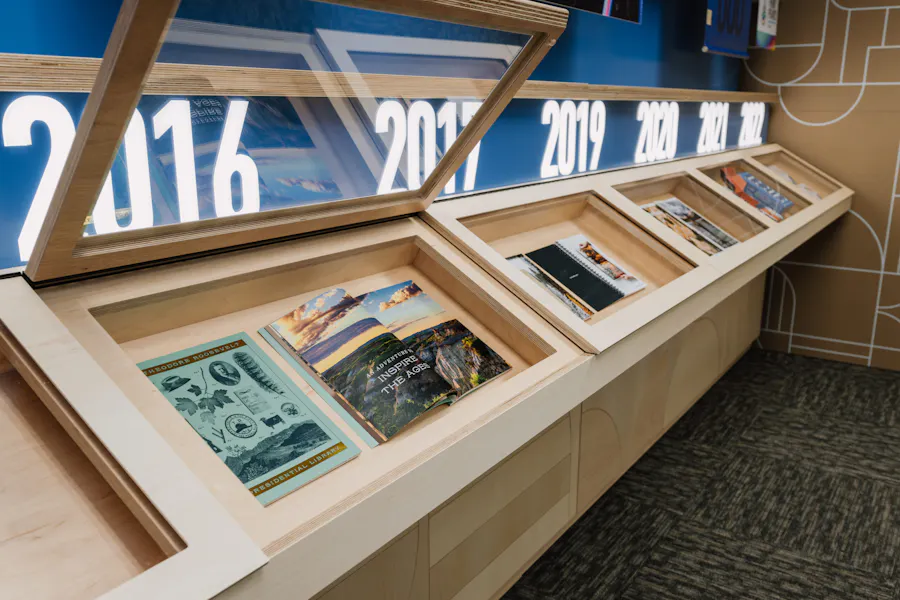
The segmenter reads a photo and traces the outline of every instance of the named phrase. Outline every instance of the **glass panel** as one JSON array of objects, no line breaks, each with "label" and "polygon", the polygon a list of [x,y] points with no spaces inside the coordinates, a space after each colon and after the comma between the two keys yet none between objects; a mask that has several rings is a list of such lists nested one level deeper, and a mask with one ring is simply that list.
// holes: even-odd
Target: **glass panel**
[{"label": "glass panel", "polygon": [[783,179],[793,183],[816,199],[821,199],[833,193],[839,189],[840,185],[833,180],[815,171],[782,150],[754,157],[757,161],[767,166],[770,170]]},{"label": "glass panel", "polygon": [[703,172],[718,183],[731,191],[770,220],[780,222],[810,205],[809,202],[789,190],[780,182],[768,176],[744,161],[739,160],[706,169]]},{"label": "glass panel", "polygon": [[716,254],[752,237],[764,230],[763,226],[688,175],[675,175],[619,186],[618,190],[676,233],[708,255]]},{"label": "glass panel", "polygon": [[[121,146],[108,181],[85,225],[86,236],[418,189],[426,180],[529,39],[524,35],[306,0],[221,1],[183,0],[162,47],[158,61]],[[444,189],[444,194],[473,189],[479,154],[476,149]]]}]

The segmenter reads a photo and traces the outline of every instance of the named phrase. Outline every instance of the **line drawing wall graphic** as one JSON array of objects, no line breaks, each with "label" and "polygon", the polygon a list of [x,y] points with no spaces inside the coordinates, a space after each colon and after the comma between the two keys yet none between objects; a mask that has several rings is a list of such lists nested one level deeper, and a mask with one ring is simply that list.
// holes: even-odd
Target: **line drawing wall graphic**
[{"label": "line drawing wall graphic", "polygon": [[779,100],[770,122],[769,136],[857,191],[851,213],[770,270],[761,342],[764,347],[879,367],[900,369],[900,231],[894,231],[900,172],[900,4],[874,0],[811,0],[803,2],[781,2],[777,50],[753,49],[745,65],[745,88],[777,92]]}]

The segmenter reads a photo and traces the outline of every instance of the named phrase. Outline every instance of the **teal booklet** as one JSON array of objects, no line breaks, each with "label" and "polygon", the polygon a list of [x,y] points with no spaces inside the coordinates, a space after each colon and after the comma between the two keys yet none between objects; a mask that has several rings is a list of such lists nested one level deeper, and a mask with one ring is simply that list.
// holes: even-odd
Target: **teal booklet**
[{"label": "teal booklet", "polygon": [[360,451],[268,358],[244,332],[155,359],[142,362],[138,366],[165,397],[260,502],[267,505],[357,456]]}]

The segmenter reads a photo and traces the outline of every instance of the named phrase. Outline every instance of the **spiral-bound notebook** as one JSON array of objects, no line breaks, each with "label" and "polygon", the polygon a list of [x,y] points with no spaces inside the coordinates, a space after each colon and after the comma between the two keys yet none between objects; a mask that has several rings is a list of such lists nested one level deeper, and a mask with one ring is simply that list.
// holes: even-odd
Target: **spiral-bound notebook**
[{"label": "spiral-bound notebook", "polygon": [[585,320],[619,300],[645,288],[645,283],[630,274],[614,262],[582,234],[559,240],[552,244],[522,255],[513,256],[507,259],[516,267],[530,276],[563,302],[574,313]]}]

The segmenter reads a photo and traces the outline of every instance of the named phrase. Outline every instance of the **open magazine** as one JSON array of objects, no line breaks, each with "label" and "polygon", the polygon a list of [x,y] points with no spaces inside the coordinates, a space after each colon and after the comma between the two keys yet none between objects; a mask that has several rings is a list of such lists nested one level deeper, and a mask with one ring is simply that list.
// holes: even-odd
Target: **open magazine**
[{"label": "open magazine", "polygon": [[335,393],[335,398],[350,416],[378,442],[389,439],[427,411],[453,402],[474,389],[509,370],[509,364],[410,280],[355,297],[338,288],[318,296],[267,326],[264,330],[299,364],[305,367]]},{"label": "open magazine", "polygon": [[582,320],[587,320],[593,315],[621,299],[637,292],[646,287],[645,283],[627,272],[599,250],[586,236],[578,234],[557,241],[552,244],[528,253],[514,256],[506,259],[516,268],[528,275],[564,304]]},{"label": "open magazine", "polygon": [[770,186],[760,180],[749,172],[738,172],[734,167],[725,167],[720,170],[722,178],[728,187],[743,200],[776,222],[782,221],[785,217],[784,213],[793,206],[793,202]]},{"label": "open magazine", "polygon": [[675,197],[671,197],[644,206],[645,210],[682,237],[707,254],[712,255],[738,243],[738,241],[701,214],[691,208]]}]

